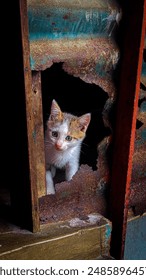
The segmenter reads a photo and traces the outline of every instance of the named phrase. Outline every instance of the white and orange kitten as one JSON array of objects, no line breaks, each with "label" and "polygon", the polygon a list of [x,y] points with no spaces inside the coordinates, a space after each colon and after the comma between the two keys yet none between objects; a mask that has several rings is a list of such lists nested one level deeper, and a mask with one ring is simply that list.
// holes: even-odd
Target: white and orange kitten
[{"label": "white and orange kitten", "polygon": [[46,169],[46,180],[47,194],[55,194],[55,190],[54,185],[53,178],[56,172],[56,168],[65,169],[65,177],[67,181],[71,180],[73,176],[79,168],[79,163],[81,147],[82,142],[86,135],[86,131],[90,122],[91,116],[90,112],[79,117],[73,115],[69,113],[62,112],[59,106],[55,100],[53,100],[51,106],[51,110],[49,118],[47,122],[47,127],[45,133],[45,147]]}]

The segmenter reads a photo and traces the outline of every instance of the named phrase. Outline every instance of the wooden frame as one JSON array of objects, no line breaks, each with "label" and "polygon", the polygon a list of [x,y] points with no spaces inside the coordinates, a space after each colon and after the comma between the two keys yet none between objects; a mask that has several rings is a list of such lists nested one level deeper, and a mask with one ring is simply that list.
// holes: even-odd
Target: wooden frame
[{"label": "wooden frame", "polygon": [[[34,91],[32,89],[32,78],[30,66],[30,59],[29,54],[30,56],[29,47],[29,40],[28,36],[29,34],[28,30],[27,13],[27,5],[26,1],[20,1],[20,16],[21,24],[22,44],[23,58],[24,80],[25,93],[26,103],[26,114],[27,120],[28,142],[28,154],[29,158],[30,178],[30,182],[32,209],[32,224],[33,232],[40,230],[39,219],[38,197],[37,186],[37,161],[38,157],[36,155],[37,148],[36,139],[36,121],[34,107],[34,94],[33,96]],[[37,110],[37,115],[39,115]]]},{"label": "wooden frame", "polygon": [[[110,216],[113,226],[111,242],[111,255],[116,258],[123,258],[127,219],[129,195],[130,191],[130,184],[132,165],[132,157],[134,149],[134,145],[138,100],[140,84],[140,77],[142,62],[142,53],[144,41],[146,6],[146,0],[141,1],[137,0],[133,1],[129,0],[130,1],[124,1],[124,5],[127,5],[129,14],[125,15],[127,32],[124,36],[125,46],[122,61],[119,95],[116,119],[117,126],[116,124],[114,147],[114,152],[111,185],[110,204]],[[28,169],[30,180],[30,192],[27,203],[31,209],[31,224],[30,229],[34,232],[40,231],[38,197],[45,194],[45,187],[43,182],[39,188],[38,185],[40,181],[42,182],[45,175],[45,165],[43,149],[43,126],[41,100],[40,88],[41,84],[40,77],[40,72],[31,72],[30,66],[28,29],[27,14],[27,0],[18,0],[20,14],[21,36],[23,59],[24,87],[25,93],[26,118],[28,142],[28,155],[29,165]],[[38,138],[41,145],[40,150],[37,145]],[[41,192],[38,193],[38,188]]]}]

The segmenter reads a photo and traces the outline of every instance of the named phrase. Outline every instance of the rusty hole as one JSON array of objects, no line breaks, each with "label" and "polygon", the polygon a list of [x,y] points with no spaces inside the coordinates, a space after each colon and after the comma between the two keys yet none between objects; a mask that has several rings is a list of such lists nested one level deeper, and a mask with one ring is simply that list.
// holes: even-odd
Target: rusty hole
[{"label": "rusty hole", "polygon": [[141,81],[140,86],[140,88],[145,91],[146,91],[146,87]]},{"label": "rusty hole", "polygon": [[[106,208],[106,204],[104,194],[99,194],[96,190],[98,177],[103,176],[105,165],[103,158],[104,150],[106,150],[105,145],[99,153],[99,158],[97,152],[97,145],[111,132],[108,128],[105,127],[103,120],[103,110],[109,95],[96,85],[87,83],[78,78],[70,75],[62,69],[62,63],[54,63],[51,68],[47,69],[41,73],[42,89],[42,103],[43,107],[44,129],[45,131],[45,125],[49,116],[52,99],[56,99],[62,110],[68,112],[78,115],[83,114],[87,112],[91,112],[91,122],[87,132],[87,136],[82,146],[81,161],[82,166],[79,173],[76,176],[74,180],[69,183],[64,182],[64,174],[58,170],[54,180],[56,191],[56,193],[54,197],[48,195],[44,196],[39,199],[40,211],[40,220],[41,224],[71,219],[73,217],[77,217],[84,220],[89,213],[97,212],[105,216]],[[99,165],[97,172],[97,158],[100,159],[102,167],[99,176]]]},{"label": "rusty hole", "polygon": [[80,164],[87,164],[92,167],[93,170],[96,170],[97,158],[97,145],[103,138],[109,134],[109,129],[105,128],[102,117],[103,108],[107,99],[109,95],[96,85],[87,83],[83,81],[79,78],[74,77],[66,73],[62,68],[62,63],[54,63],[52,67],[42,72],[42,96],[43,102],[44,124],[44,130],[46,121],[49,117],[50,107],[52,99],[56,99],[56,100],[62,109],[64,111],[72,113],[76,115],[80,115],[91,111],[91,122],[87,132],[87,135],[84,141],[82,146],[81,159]]},{"label": "rusty hole", "polygon": [[136,129],[140,129],[143,125],[144,123],[137,119],[136,124]]},{"label": "rusty hole", "polygon": [[63,16],[64,21],[65,20],[69,19],[69,16],[71,15],[67,14]]}]

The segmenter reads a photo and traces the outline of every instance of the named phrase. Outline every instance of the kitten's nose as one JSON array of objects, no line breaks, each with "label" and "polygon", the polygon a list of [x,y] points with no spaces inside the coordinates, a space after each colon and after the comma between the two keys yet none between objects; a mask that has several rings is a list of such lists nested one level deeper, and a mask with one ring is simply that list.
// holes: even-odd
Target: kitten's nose
[{"label": "kitten's nose", "polygon": [[62,144],[60,143],[56,143],[55,146],[56,149],[58,150],[62,150]]}]

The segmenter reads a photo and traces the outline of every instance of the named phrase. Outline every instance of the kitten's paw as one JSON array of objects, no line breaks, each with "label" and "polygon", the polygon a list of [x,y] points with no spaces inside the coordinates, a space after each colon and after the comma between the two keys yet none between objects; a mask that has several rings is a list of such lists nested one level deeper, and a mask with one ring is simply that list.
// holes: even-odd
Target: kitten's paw
[{"label": "kitten's paw", "polygon": [[78,168],[72,168],[69,166],[67,166],[65,175],[66,181],[68,181],[72,180],[73,176],[75,175],[78,170]]},{"label": "kitten's paw", "polygon": [[50,188],[50,186],[47,186],[47,195],[52,195],[50,194],[54,195],[55,194],[55,190],[53,186],[53,188]]},{"label": "kitten's paw", "polygon": [[66,181],[71,181],[76,173],[75,171],[75,173],[70,175],[70,173],[68,176],[68,173],[65,177]]},{"label": "kitten's paw", "polygon": [[46,174],[46,181],[47,191],[47,195],[54,194],[55,194],[55,190],[53,181],[52,176],[50,171],[47,171]]},{"label": "kitten's paw", "polygon": [[68,173],[65,177],[66,181],[71,181],[71,180],[73,176],[69,176]]}]

